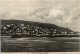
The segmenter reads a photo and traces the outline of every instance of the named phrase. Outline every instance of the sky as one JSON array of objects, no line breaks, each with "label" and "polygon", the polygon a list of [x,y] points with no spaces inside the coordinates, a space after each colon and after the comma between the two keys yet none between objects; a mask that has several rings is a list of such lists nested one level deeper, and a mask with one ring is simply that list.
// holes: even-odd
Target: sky
[{"label": "sky", "polygon": [[14,19],[20,20],[31,21],[37,22],[48,23],[54,24],[58,26],[68,28],[74,31],[79,31],[80,33],[80,24],[79,19],[80,21],[79,5],[79,0],[0,0],[1,4],[1,19],[7,20]]}]

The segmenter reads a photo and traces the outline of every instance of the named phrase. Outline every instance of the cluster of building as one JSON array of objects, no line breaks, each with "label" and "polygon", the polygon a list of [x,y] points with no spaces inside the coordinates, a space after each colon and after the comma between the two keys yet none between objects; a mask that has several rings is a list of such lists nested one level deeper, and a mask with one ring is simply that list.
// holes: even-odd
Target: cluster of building
[{"label": "cluster of building", "polygon": [[[45,28],[33,25],[27,25],[21,24],[19,25],[11,24],[9,25],[2,25],[1,28],[1,34],[26,34],[28,36],[54,36],[54,34],[68,34],[68,32],[67,31],[63,32],[64,31],[58,31],[57,29],[53,29]],[[73,34],[75,32],[70,32],[70,34]]]}]

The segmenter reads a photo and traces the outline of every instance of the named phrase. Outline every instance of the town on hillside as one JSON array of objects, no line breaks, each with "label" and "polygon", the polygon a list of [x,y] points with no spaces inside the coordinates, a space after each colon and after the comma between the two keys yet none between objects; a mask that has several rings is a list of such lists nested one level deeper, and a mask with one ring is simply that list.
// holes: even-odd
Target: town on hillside
[{"label": "town on hillside", "polygon": [[46,26],[46,28],[35,25],[26,25],[22,23],[23,24],[17,24],[19,25],[13,24],[1,25],[1,36],[6,36],[19,37],[71,37],[76,36],[74,37],[79,37],[79,32],[75,32],[71,31],[72,32],[65,31],[61,31],[55,28],[47,28]]}]

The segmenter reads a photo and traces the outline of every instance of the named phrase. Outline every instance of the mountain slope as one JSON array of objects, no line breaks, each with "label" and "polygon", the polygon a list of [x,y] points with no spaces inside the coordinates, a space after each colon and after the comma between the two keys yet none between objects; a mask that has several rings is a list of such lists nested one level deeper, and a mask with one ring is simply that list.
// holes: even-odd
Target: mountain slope
[{"label": "mountain slope", "polygon": [[34,25],[45,28],[49,28],[56,29],[60,31],[64,31],[71,32],[71,30],[67,28],[57,26],[53,24],[44,23],[34,22],[27,21],[17,20],[1,20],[1,25],[14,24],[18,25],[19,24],[32,25]]}]

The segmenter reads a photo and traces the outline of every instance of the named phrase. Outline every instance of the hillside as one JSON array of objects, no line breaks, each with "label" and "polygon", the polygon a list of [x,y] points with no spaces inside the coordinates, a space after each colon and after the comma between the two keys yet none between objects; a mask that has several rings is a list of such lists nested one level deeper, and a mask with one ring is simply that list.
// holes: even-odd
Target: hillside
[{"label": "hillside", "polygon": [[14,24],[18,25],[19,24],[32,25],[34,25],[45,28],[49,28],[56,29],[60,31],[64,31],[71,32],[71,30],[67,28],[57,26],[57,25],[45,23],[35,22],[28,21],[16,20],[1,20],[1,25]]}]

